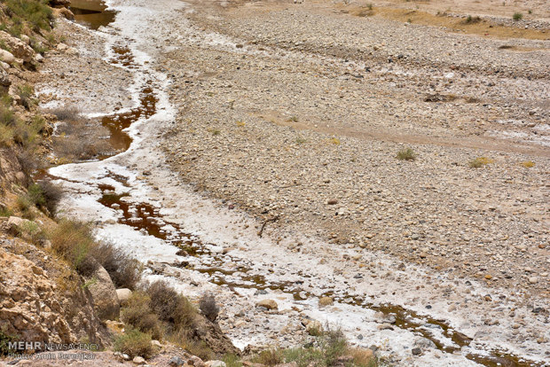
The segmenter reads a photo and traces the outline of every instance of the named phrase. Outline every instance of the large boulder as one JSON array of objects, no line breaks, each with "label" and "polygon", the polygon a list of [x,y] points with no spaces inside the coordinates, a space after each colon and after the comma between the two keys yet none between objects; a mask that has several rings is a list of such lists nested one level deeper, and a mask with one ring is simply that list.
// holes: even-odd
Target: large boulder
[{"label": "large boulder", "polygon": [[97,264],[97,268],[86,280],[86,284],[92,296],[93,303],[98,316],[103,320],[114,320],[118,318],[120,314],[120,304],[116,289],[109,274],[101,265]]},{"label": "large boulder", "polygon": [[119,302],[121,306],[126,304],[132,295],[132,291],[130,289],[126,288],[119,288],[121,289],[117,289],[116,292]]},{"label": "large boulder", "polygon": [[16,60],[14,55],[8,51],[6,50],[0,49],[0,61],[2,61],[7,64],[11,64],[15,63]]},{"label": "large boulder", "polygon": [[20,39],[12,36],[6,32],[0,30],[0,42],[4,43],[9,49],[14,57],[18,59],[22,59],[25,62],[30,62],[33,60],[35,53],[33,49],[30,46]]}]

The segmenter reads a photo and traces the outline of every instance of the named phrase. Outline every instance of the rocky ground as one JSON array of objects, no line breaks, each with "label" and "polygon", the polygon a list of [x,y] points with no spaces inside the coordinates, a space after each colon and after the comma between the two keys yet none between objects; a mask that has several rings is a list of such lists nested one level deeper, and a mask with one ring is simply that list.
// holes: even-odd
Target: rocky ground
[{"label": "rocky ground", "polygon": [[[548,297],[549,240],[549,104],[548,41],[490,39],[447,33],[443,29],[399,23],[378,18],[362,18],[336,12],[332,3],[313,2],[297,5],[278,2],[259,2],[206,8],[198,5],[185,14],[196,27],[169,41],[174,50],[164,54],[166,68],[173,78],[172,100],[179,110],[176,127],[167,137],[166,148],[185,181],[265,218],[278,217],[266,227],[289,227],[341,243],[350,242],[367,249],[379,249],[396,256],[462,276],[474,276],[497,286],[518,286],[520,290]],[[418,156],[414,161],[397,161],[396,152],[410,146]],[[476,169],[468,164],[477,157],[486,157],[490,163]],[[534,50],[519,53],[501,48],[511,44]]]},{"label": "rocky ground", "polygon": [[[389,301],[449,322],[481,345],[517,346],[525,355],[548,356],[547,308],[550,237],[549,166],[548,40],[502,39],[453,33],[440,28],[390,21],[381,16],[360,17],[344,12],[346,5],[326,2],[272,2],[192,3],[163,12],[161,3],[151,5],[152,31],[139,47],[154,56],[150,66],[170,79],[170,101],[176,113],[167,124],[150,124],[136,129],[142,147],[115,160],[117,173],[129,177],[119,189],[132,192],[129,202],[150,201],[167,213],[165,221],[184,225],[189,232],[197,232],[210,251],[202,260],[179,256],[142,239],[132,241],[132,250],[141,261],[157,257],[147,266],[152,274],[174,280],[185,294],[198,295],[205,290],[215,291],[225,307],[220,317],[221,326],[237,343],[293,345],[305,337],[304,323],[312,318],[337,322],[340,316],[353,326],[354,342],[386,350],[395,364],[420,363],[401,349],[412,347],[415,338],[402,340],[386,327],[393,321],[371,311],[355,314],[350,297],[365,297],[377,304]],[[120,88],[128,87],[128,70],[104,64],[105,77],[86,65],[103,65],[97,58],[109,58],[109,50],[101,51],[103,42],[66,23],[81,39],[67,40],[81,55],[65,55],[63,65],[47,64],[50,77],[43,89],[58,94],[45,99],[69,100],[89,86],[99,98],[86,100],[86,112],[105,112],[129,100]],[[127,241],[133,238],[113,225],[114,219],[86,201],[79,216],[104,222],[105,236]],[[249,275],[261,275],[273,286],[264,293],[257,292],[258,282],[239,289],[211,284],[221,277],[247,279],[240,266],[251,267]],[[306,300],[296,302],[290,293],[275,289],[278,283],[297,283]],[[80,168],[81,182],[104,179],[93,164]],[[316,299],[331,292],[338,304],[321,312]],[[254,304],[260,299],[276,299],[280,309],[264,312]],[[395,157],[404,148],[411,148],[418,157],[410,162]],[[431,351],[423,365],[433,365],[433,358],[459,358]],[[222,267],[224,272],[193,271],[193,266]],[[73,70],[69,84],[58,79]],[[75,197],[89,189],[76,185]],[[479,169],[469,164],[481,156]]]}]

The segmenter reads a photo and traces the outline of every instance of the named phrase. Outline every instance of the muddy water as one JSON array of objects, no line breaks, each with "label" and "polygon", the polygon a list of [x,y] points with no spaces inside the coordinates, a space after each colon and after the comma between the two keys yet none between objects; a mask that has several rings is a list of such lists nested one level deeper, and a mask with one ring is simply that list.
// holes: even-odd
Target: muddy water
[{"label": "muddy water", "polygon": [[[101,185],[102,196],[99,202],[108,207],[122,212],[119,223],[128,225],[138,230],[161,239],[181,249],[178,255],[182,256],[183,260],[172,265],[187,268],[209,276],[210,282],[220,286],[226,286],[231,289],[236,288],[277,291],[292,295],[295,301],[300,301],[317,297],[332,297],[340,303],[377,311],[383,313],[385,317],[395,319],[394,326],[400,328],[416,332],[434,343],[437,349],[446,353],[458,353],[464,347],[470,345],[471,339],[451,327],[445,322],[421,315],[397,305],[389,304],[374,305],[365,298],[351,295],[336,289],[327,291],[320,295],[311,293],[300,288],[303,282],[269,282],[262,274],[252,274],[252,267],[245,264],[239,259],[226,254],[213,253],[202,243],[192,235],[184,232],[182,228],[174,223],[167,222],[159,213],[159,209],[144,203],[127,202],[123,199],[129,194],[114,194],[115,186]],[[466,355],[468,359],[487,367],[509,366],[526,367],[544,365],[524,360],[516,356],[499,351],[493,351],[487,356],[472,354]],[[434,329],[440,330],[444,336],[453,341],[458,346],[451,346],[445,345],[430,332]],[[169,234],[161,228],[168,224],[176,229]],[[199,265],[185,261],[188,256],[199,260]],[[225,269],[223,264],[227,263],[238,264],[235,268]],[[205,264],[200,261],[203,256],[207,259]],[[304,279],[310,278],[305,274],[301,274]]]},{"label": "muddy water", "polygon": [[104,3],[101,1],[79,0],[71,0],[71,5],[69,9],[75,14],[75,21],[96,30],[100,27],[108,25],[115,20],[116,12],[112,10],[108,10]]},{"label": "muddy water", "polygon": [[[231,288],[244,288],[262,290],[281,291],[292,296],[296,303],[316,297],[330,296],[340,303],[380,312],[387,318],[395,319],[392,327],[413,331],[432,341],[437,349],[445,353],[457,353],[472,341],[464,335],[450,327],[446,322],[423,316],[399,306],[390,304],[375,305],[364,297],[349,294],[343,289],[328,289],[322,294],[313,294],[303,288],[303,281],[271,282],[263,275],[254,272],[252,263],[227,254],[210,251],[210,244],[203,243],[180,226],[167,220],[160,212],[160,208],[141,200],[136,202],[131,196],[131,187],[126,176],[111,173],[103,177],[129,190],[121,193],[114,185],[103,183],[96,185],[101,193],[98,203],[118,213],[118,222],[146,235],[152,236],[180,249],[177,262],[171,265],[208,275],[210,283]],[[147,80],[140,86],[137,106],[127,111],[113,113],[102,118],[101,123],[110,131],[110,142],[117,151],[124,152],[131,146],[132,139],[126,130],[135,122],[153,117],[156,113],[159,99],[153,86],[153,81]],[[77,19],[95,29],[109,24],[115,17],[114,11],[105,11],[106,7],[97,1],[73,1],[73,10],[77,15]],[[474,354],[467,355],[468,359],[488,367],[505,366],[542,366],[499,351],[490,351],[487,356]],[[111,48],[113,56],[109,61],[114,65],[138,71],[141,66],[136,62],[130,46],[116,43]],[[447,338],[453,341],[456,346],[450,346],[442,343],[430,330],[438,330]],[[224,266],[228,263],[237,264],[234,268],[228,269]],[[305,274],[301,274],[304,280],[310,277]],[[171,227],[170,231],[166,230],[167,225]],[[100,159],[110,158],[105,156]]]}]

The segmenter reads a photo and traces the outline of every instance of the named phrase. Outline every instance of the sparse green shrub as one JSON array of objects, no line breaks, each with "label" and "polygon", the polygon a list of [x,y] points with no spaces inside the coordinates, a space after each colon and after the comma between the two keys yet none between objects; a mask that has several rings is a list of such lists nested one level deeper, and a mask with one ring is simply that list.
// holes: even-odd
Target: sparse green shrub
[{"label": "sparse green shrub", "polygon": [[353,357],[353,366],[360,367],[377,367],[378,363],[377,359],[372,351],[358,348],[348,349],[348,353]]},{"label": "sparse green shrub", "polygon": [[42,42],[35,39],[37,38],[31,37],[30,40],[30,45],[35,52],[41,54],[42,54],[50,49]]},{"label": "sparse green shrub", "polygon": [[60,186],[56,185],[49,181],[41,181],[37,184],[39,187],[41,192],[42,200],[41,204],[52,216],[56,214],[58,205],[63,196],[63,191]]},{"label": "sparse green shrub", "polygon": [[92,235],[91,229],[89,225],[84,223],[64,219],[59,222],[58,226],[49,233],[49,237],[52,244],[52,249],[59,255],[69,262],[78,273],[85,276],[91,275],[97,268],[98,263],[92,258],[91,253],[97,245]]},{"label": "sparse green shrub", "polygon": [[80,111],[77,107],[73,106],[62,106],[64,107],[59,107],[51,110],[50,113],[54,114],[57,118],[58,120],[63,121],[77,121],[80,117]]},{"label": "sparse green shrub", "polygon": [[15,352],[12,350],[10,350],[9,345],[10,342],[16,342],[17,338],[4,332],[4,331],[0,329],[0,356],[5,356],[9,354]]},{"label": "sparse green shrub", "polygon": [[407,160],[411,161],[416,159],[417,156],[415,152],[410,148],[405,148],[407,149],[403,149],[398,152],[396,158],[400,160]]},{"label": "sparse green shrub", "polygon": [[16,201],[18,209],[22,212],[22,217],[27,219],[32,220],[35,218],[35,213],[33,212],[34,204],[27,195],[19,195]]},{"label": "sparse green shrub", "polygon": [[21,146],[28,150],[32,150],[40,144],[42,140],[42,136],[41,132],[44,130],[45,124],[45,120],[41,116],[37,115],[32,118],[30,122],[25,122],[20,120],[16,120],[16,123],[13,128],[14,132],[14,141]]},{"label": "sparse green shrub", "polygon": [[121,311],[121,320],[126,324],[131,326],[137,330],[143,332],[150,334],[154,339],[163,339],[163,330],[162,325],[157,315],[155,315],[151,309],[150,304],[151,300],[149,296],[141,291],[138,291],[133,293],[126,306]]},{"label": "sparse green shrub", "polygon": [[13,210],[12,210],[9,208],[4,206],[0,206],[0,217],[9,217],[13,215]]},{"label": "sparse green shrub", "polygon": [[291,116],[288,120],[288,122],[298,122],[298,120],[299,120],[297,116]]},{"label": "sparse green shrub", "polygon": [[169,327],[175,331],[183,331],[193,329],[197,312],[189,300],[181,295],[172,288],[164,281],[156,281],[149,286],[146,291],[151,299],[150,305],[153,312],[158,316],[160,320],[167,322]]},{"label": "sparse green shrub", "polygon": [[7,12],[13,22],[20,27],[19,34],[21,34],[21,30],[23,27],[23,23],[27,23],[31,29],[37,32],[41,30],[51,30],[50,23],[53,19],[52,10],[46,5],[46,1],[40,0],[7,0],[2,2],[4,2],[7,8]]},{"label": "sparse green shrub", "polygon": [[469,167],[472,168],[479,168],[483,166],[487,165],[494,162],[493,160],[485,157],[479,157],[474,159],[469,162]]},{"label": "sparse green shrub", "polygon": [[148,333],[158,339],[166,337],[172,338],[180,342],[192,344],[191,337],[194,331],[197,312],[191,303],[183,296],[179,294],[164,281],[157,281],[145,287],[142,291],[135,291],[128,303],[121,311],[121,318],[124,322],[140,331]]},{"label": "sparse green shrub", "polygon": [[473,17],[470,15],[468,15],[466,19],[463,22],[463,23],[468,24],[473,24],[481,22],[481,18],[479,16],[475,16]]},{"label": "sparse green shrub", "polygon": [[9,107],[10,106],[3,103],[1,104],[0,105],[0,124],[4,126],[12,126],[15,124],[16,120],[14,113],[13,113]]},{"label": "sparse green shrub", "polygon": [[531,161],[524,161],[526,162],[521,162],[521,165],[526,168],[531,168],[535,166],[535,163]]},{"label": "sparse green shrub", "polygon": [[513,20],[515,21],[519,21],[523,19],[523,14],[519,12],[517,12],[513,14]]},{"label": "sparse green shrub", "polygon": [[114,350],[127,354],[132,358],[139,356],[145,358],[149,358],[154,355],[155,351],[151,343],[152,340],[150,335],[139,331],[135,329],[128,330],[122,335],[116,338],[114,344]]},{"label": "sparse green shrub", "polygon": [[17,228],[19,236],[28,238],[27,239],[31,242],[36,244],[47,237],[45,234],[37,223],[32,221],[24,223]]},{"label": "sparse green shrub", "polygon": [[201,298],[199,302],[199,307],[204,316],[208,319],[213,322],[215,321],[219,313],[219,308],[216,303],[215,296],[210,293],[205,293]]},{"label": "sparse green shrub", "polygon": [[242,367],[243,365],[239,357],[233,354],[226,354],[222,359],[225,363],[227,367]]},{"label": "sparse green shrub", "polygon": [[336,360],[347,352],[347,341],[344,336],[341,330],[329,330],[325,332],[322,344],[322,348],[324,357],[324,361],[327,366],[332,366]]},{"label": "sparse green shrub", "polygon": [[270,350],[265,350],[259,353],[259,355],[253,360],[257,363],[259,363],[268,366],[275,366],[275,365],[283,363],[283,356],[280,350],[268,349]]},{"label": "sparse green shrub", "polygon": [[215,358],[215,354],[208,346],[204,341],[200,340],[193,340],[189,338],[184,335],[179,337],[184,343],[185,348],[192,354],[197,356],[203,360],[211,360]]},{"label": "sparse green shrub", "polygon": [[27,84],[22,85],[18,86],[17,91],[18,96],[19,96],[21,101],[21,105],[25,107],[26,109],[30,109],[32,105],[33,106],[38,102],[33,98],[34,92],[34,91],[33,87]]}]

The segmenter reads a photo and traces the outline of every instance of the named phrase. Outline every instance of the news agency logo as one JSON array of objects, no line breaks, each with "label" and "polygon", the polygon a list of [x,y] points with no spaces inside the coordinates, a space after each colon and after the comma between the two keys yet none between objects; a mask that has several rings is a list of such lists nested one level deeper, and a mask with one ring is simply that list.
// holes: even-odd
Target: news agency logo
[{"label": "news agency logo", "polygon": [[53,351],[79,350],[98,351],[99,349],[99,344],[77,343],[64,344],[62,343],[49,343],[38,341],[19,341],[17,342],[8,342],[8,349],[12,351],[19,352],[30,352]]}]

